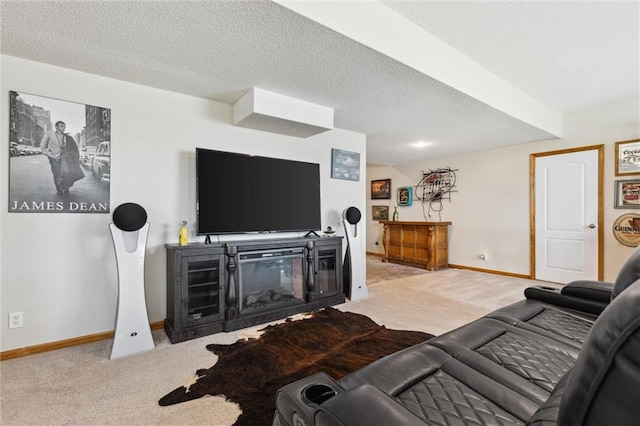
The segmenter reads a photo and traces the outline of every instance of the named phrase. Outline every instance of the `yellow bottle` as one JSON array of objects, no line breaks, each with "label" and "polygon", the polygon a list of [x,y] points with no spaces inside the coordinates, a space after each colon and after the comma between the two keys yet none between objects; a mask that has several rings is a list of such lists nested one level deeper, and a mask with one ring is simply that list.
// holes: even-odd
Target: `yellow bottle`
[{"label": "yellow bottle", "polygon": [[187,222],[183,221],[180,228],[179,233],[179,244],[182,245],[187,245],[188,243],[188,231]]}]

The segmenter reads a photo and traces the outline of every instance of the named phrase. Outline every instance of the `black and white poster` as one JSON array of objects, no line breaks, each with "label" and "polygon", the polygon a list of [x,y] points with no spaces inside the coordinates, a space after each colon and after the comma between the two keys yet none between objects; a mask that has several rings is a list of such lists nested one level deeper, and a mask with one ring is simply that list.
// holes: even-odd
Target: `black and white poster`
[{"label": "black and white poster", "polygon": [[106,108],[11,91],[10,96],[10,109],[9,212],[36,213],[109,213],[110,177],[111,110]]}]

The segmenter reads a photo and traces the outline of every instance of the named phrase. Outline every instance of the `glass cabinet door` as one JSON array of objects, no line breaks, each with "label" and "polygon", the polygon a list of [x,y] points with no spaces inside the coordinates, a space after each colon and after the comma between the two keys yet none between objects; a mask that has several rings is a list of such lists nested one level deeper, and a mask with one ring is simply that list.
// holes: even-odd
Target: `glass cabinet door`
[{"label": "glass cabinet door", "polygon": [[318,249],[316,284],[316,290],[319,297],[323,297],[329,295],[337,293],[337,269],[336,265],[337,259],[337,254],[335,249]]},{"label": "glass cabinet door", "polygon": [[223,265],[221,256],[189,256],[183,264],[184,271],[182,276],[186,278],[186,285],[183,286],[183,304],[186,314],[186,320],[189,325],[219,320],[222,314],[222,267]]}]

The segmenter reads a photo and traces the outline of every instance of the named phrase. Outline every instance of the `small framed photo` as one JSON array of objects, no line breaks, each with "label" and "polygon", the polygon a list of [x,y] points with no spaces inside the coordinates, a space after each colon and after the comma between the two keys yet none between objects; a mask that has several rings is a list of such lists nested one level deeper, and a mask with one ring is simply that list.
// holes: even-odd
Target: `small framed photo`
[{"label": "small framed photo", "polygon": [[400,187],[399,189],[398,187],[397,200],[398,206],[411,206],[412,204],[412,198],[413,194],[412,187]]},{"label": "small framed photo", "polygon": [[615,181],[615,203],[614,207],[617,209],[640,209],[640,179],[633,180],[619,180]]},{"label": "small framed photo", "polygon": [[615,176],[634,175],[640,174],[640,139],[634,140],[615,142]]},{"label": "small framed photo", "polygon": [[338,179],[356,181],[360,181],[360,154],[358,153],[334,148],[332,149],[331,178]]},{"label": "small framed photo", "polygon": [[372,206],[372,217],[374,221],[383,221],[388,220],[389,214],[389,207],[387,206],[379,205],[376,205]]},{"label": "small framed photo", "polygon": [[391,199],[391,179],[383,179],[381,180],[371,180],[371,199]]}]

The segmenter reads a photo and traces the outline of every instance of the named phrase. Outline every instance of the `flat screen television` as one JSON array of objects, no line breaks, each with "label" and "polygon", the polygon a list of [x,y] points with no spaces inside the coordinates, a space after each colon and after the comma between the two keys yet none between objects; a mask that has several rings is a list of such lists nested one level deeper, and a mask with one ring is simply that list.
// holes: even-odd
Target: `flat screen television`
[{"label": "flat screen television", "polygon": [[196,161],[197,231],[198,235],[207,235],[258,232],[311,231],[321,230],[320,185],[319,164],[196,148]]}]

